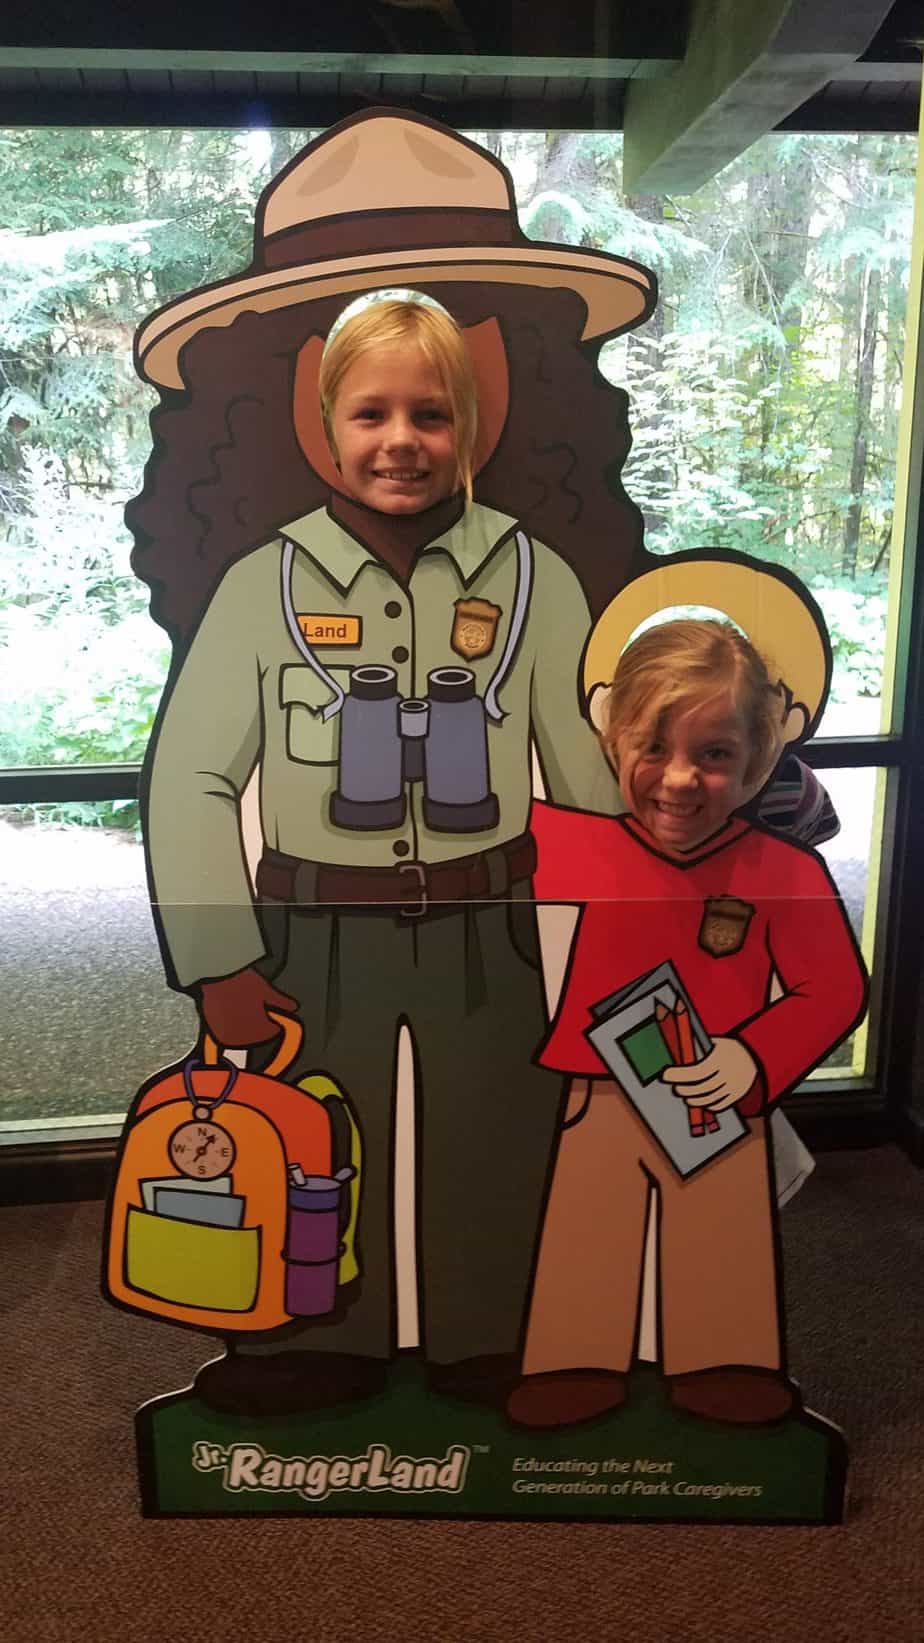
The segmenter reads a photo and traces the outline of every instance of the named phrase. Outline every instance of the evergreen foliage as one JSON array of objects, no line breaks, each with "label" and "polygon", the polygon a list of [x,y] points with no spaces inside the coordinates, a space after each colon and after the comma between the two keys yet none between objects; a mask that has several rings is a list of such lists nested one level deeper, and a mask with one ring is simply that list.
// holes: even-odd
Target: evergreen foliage
[{"label": "evergreen foliage", "polygon": [[[524,229],[532,236],[618,252],[655,268],[662,286],[662,306],[646,328],[603,349],[600,369],[629,391],[635,443],[623,480],[646,514],[648,545],[657,553],[724,545],[792,566],[816,592],[831,627],[836,657],[835,696],[846,702],[880,693],[915,161],[914,139],[888,135],[783,136],[764,139],[690,199],[623,196],[620,137],[607,134],[476,134],[514,172]],[[143,752],[167,665],[162,632],[146,617],[146,592],[130,574],[122,508],[139,486],[150,440],[147,419],[154,397],[133,375],[130,341],[139,319],[177,294],[233,273],[250,259],[255,199],[272,174],[308,139],[309,132],[16,129],[0,136],[0,766],[134,760]],[[97,806],[99,820],[115,821],[122,812]]]}]

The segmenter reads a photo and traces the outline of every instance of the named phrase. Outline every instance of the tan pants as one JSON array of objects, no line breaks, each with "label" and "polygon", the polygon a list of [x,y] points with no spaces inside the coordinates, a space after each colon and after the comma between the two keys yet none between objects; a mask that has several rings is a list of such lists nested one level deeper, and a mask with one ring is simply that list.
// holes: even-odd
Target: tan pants
[{"label": "tan pants", "polygon": [[750,1135],[685,1181],[678,1175],[615,1083],[599,1080],[575,1085],[568,1110],[574,1121],[563,1128],[539,1250],[523,1367],[526,1374],[574,1368],[627,1371],[634,1362],[650,1192],[657,1193],[659,1265],[659,1342],[662,1371],[671,1376],[724,1364],[781,1368],[781,1339],[770,1164],[763,1119],[749,1119]]}]

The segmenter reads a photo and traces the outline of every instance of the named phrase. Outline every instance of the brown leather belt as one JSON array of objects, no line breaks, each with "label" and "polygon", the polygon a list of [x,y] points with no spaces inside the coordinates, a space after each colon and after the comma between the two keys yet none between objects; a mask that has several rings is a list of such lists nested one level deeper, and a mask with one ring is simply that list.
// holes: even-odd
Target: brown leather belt
[{"label": "brown leather belt", "polygon": [[404,917],[420,917],[436,904],[501,899],[515,884],[531,879],[536,867],[536,846],[532,835],[527,833],[478,854],[443,863],[428,864],[410,860],[393,867],[359,868],[316,863],[266,849],[255,874],[258,897],[302,906],[329,905],[391,906]]}]

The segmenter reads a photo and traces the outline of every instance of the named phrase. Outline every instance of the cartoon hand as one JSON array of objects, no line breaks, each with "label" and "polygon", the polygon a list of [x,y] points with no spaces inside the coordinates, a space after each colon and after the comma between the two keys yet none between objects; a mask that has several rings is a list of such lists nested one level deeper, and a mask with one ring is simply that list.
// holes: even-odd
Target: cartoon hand
[{"label": "cartoon hand", "polygon": [[201,1012],[206,1025],[218,1044],[224,1047],[240,1048],[264,1042],[277,1036],[280,1028],[266,1013],[271,1009],[288,1015],[297,1011],[297,1001],[277,989],[254,968],[248,967],[230,976],[211,982],[203,982],[201,989]]},{"label": "cartoon hand", "polygon": [[736,1038],[719,1038],[714,1041],[713,1049],[708,1056],[691,1065],[667,1067],[660,1075],[689,1106],[719,1111],[734,1105],[748,1093],[758,1075],[757,1065],[748,1049]]}]

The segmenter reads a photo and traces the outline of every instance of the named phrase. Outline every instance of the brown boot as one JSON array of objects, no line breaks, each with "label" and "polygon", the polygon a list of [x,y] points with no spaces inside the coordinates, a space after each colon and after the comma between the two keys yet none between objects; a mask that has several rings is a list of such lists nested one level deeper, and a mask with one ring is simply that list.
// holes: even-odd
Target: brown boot
[{"label": "brown boot", "polygon": [[504,1407],[507,1397],[517,1380],[519,1362],[516,1354],[495,1354],[478,1356],[448,1364],[428,1363],[428,1385],[430,1390],[440,1395],[499,1409]]},{"label": "brown boot", "polygon": [[257,1416],[303,1413],[371,1397],[385,1389],[388,1368],[384,1361],[343,1354],[296,1351],[267,1354],[232,1353],[205,1365],[196,1376],[193,1392],[211,1409],[224,1413]]},{"label": "brown boot", "polygon": [[588,1370],[569,1370],[536,1374],[523,1377],[508,1398],[506,1408],[507,1418],[515,1424],[536,1429],[552,1429],[587,1421],[620,1407],[625,1403],[628,1393],[628,1379],[624,1373]]},{"label": "brown boot", "polygon": [[669,1380],[670,1399],[673,1407],[700,1418],[733,1424],[762,1425],[784,1420],[800,1404],[798,1390],[783,1373],[764,1368],[730,1367],[724,1366],[673,1377]]}]

